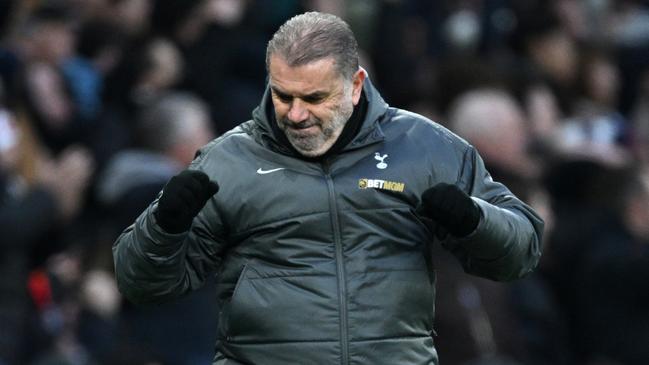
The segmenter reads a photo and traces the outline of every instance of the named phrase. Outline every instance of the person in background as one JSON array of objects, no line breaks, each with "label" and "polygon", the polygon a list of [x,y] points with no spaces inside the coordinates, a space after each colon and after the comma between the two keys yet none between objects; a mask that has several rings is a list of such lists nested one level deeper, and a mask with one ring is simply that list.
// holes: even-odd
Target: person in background
[{"label": "person in background", "polygon": [[[554,319],[552,312],[557,310],[553,304],[551,294],[537,271],[512,285],[465,275],[452,256],[438,248],[435,253],[439,293],[436,308],[438,329],[441,334],[438,340],[440,357],[453,364],[528,364],[561,363],[549,349],[558,348],[556,339],[562,334],[553,327],[553,331],[548,330]],[[544,220],[546,234],[551,228],[552,219],[545,194],[538,179],[542,166],[532,153],[529,121],[515,98],[502,88],[480,86],[463,92],[452,102],[446,119],[449,129],[468,141],[481,153],[487,168],[494,179],[503,183],[522,200],[534,207]],[[533,305],[527,300],[534,297]]]},{"label": "person in background", "polygon": [[[172,92],[161,97],[142,110],[137,118],[135,147],[121,151],[110,160],[100,176],[97,188],[97,198],[111,219],[105,221],[111,223],[109,229],[112,240],[140,214],[155,197],[169,179],[187,167],[194,157],[198,149],[214,138],[207,106],[202,100],[187,92]],[[216,306],[212,285],[207,285],[191,297],[172,303],[168,303],[146,311],[124,303],[121,320],[127,330],[127,335],[117,341],[122,354],[128,349],[141,348],[163,363],[194,365],[211,363],[209,354],[214,338],[212,329],[216,324],[216,319],[211,313]],[[111,359],[106,363],[119,362],[120,358],[106,350],[101,359]],[[161,321],[160,318],[174,318],[174,321]],[[110,349],[115,347],[103,346]]]},{"label": "person in background", "polygon": [[120,151],[107,163],[98,180],[97,193],[98,199],[109,211],[120,231],[134,220],[157,194],[170,178],[188,166],[198,149],[214,138],[208,111],[206,105],[201,100],[189,93],[171,92],[161,97],[140,112],[135,128],[135,147]]},{"label": "person in background", "polygon": [[490,172],[499,180],[506,174],[511,174],[523,179],[533,179],[539,175],[540,165],[535,161],[530,152],[530,133],[525,119],[525,115],[516,100],[504,90],[484,88],[469,91],[461,94],[453,104],[448,116],[449,128],[474,146],[481,154]]},{"label": "person in background", "polygon": [[46,246],[51,250],[52,240],[47,238],[55,228],[62,230],[73,220],[83,206],[83,195],[93,171],[94,163],[88,151],[80,146],[71,146],[56,157],[51,157],[37,140],[29,127],[24,121],[18,120],[12,110],[2,107],[0,111],[0,237],[0,318],[0,364],[24,363],[37,337],[30,329],[39,326],[33,316],[52,298],[47,296],[34,297],[35,292],[27,290],[31,271],[34,267],[33,256],[38,247]]},{"label": "person in background", "polygon": [[643,345],[649,342],[649,315],[647,311],[649,300],[646,289],[649,275],[649,176],[646,170],[637,170],[629,167],[610,170],[611,179],[618,182],[620,190],[610,208],[608,219],[597,227],[577,269],[576,279],[581,285],[577,286],[576,295],[576,334],[581,361],[586,364],[640,364],[649,362],[649,350]]}]

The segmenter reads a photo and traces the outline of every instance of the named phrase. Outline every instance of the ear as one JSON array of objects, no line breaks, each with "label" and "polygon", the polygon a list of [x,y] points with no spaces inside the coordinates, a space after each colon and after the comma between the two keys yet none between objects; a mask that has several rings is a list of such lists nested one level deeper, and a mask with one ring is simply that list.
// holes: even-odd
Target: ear
[{"label": "ear", "polygon": [[364,81],[366,77],[366,73],[364,69],[359,67],[358,71],[353,75],[352,80],[352,97],[353,105],[356,106],[359,102],[362,92]]}]

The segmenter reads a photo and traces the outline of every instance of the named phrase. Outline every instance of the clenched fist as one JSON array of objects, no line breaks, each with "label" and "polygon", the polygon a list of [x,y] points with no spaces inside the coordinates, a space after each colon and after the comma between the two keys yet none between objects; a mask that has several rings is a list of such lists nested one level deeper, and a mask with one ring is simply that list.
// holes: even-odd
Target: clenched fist
[{"label": "clenched fist", "polygon": [[169,180],[163,189],[163,193],[158,202],[157,210],[154,212],[158,225],[165,231],[169,233],[180,233],[188,230],[194,218],[212,196],[218,192],[219,188],[218,184],[209,180],[208,176],[204,172],[193,170],[184,170]]},{"label": "clenched fist", "polygon": [[[444,183],[440,183],[424,191],[422,195],[421,204],[417,209],[417,213],[421,216],[435,222],[439,227],[457,237],[464,237],[475,231],[480,219],[480,209],[470,196],[468,195],[455,185]],[[446,235],[438,230],[436,233],[438,237]]]}]

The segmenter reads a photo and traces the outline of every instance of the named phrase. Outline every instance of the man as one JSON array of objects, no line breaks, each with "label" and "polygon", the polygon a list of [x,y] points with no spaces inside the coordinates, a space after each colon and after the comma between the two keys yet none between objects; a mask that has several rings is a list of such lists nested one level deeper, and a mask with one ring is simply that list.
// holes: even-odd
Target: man
[{"label": "man", "polygon": [[[502,176],[506,178],[510,176],[530,180],[539,175],[539,165],[528,151],[531,137],[528,127],[529,123],[525,118],[525,113],[512,95],[506,91],[495,88],[475,88],[467,91],[459,95],[453,103],[448,116],[447,124],[449,129],[473,145],[480,153],[492,176],[502,182],[498,177]],[[508,188],[514,190],[512,186],[508,184]]]},{"label": "man", "polygon": [[[110,232],[118,234],[146,208],[170,178],[184,169],[192,160],[197,149],[206,144],[214,137],[208,107],[202,100],[192,94],[181,92],[171,92],[150,103],[140,111],[134,127],[136,133],[135,146],[120,152],[111,159],[97,180],[97,197],[110,217]],[[180,365],[211,364],[211,350],[214,340],[213,329],[217,321],[212,315],[216,302],[211,281],[189,298],[159,305],[154,309],[123,306],[120,317],[129,324],[128,336],[122,336],[121,340],[136,348],[147,347],[159,363],[169,363]],[[120,353],[115,359],[96,359],[103,363],[126,363]],[[181,324],[160,320],[160,318],[179,318],[184,318]],[[111,350],[110,356],[116,356]]]},{"label": "man", "polygon": [[111,216],[111,223],[121,231],[128,225],[146,208],[169,179],[184,169],[194,158],[196,150],[214,138],[208,108],[198,97],[188,93],[172,92],[147,105],[139,114],[134,127],[136,136],[134,147],[120,151],[112,157],[98,178],[97,189],[97,197]]},{"label": "man", "polygon": [[269,43],[266,56],[270,83],[259,107],[253,113],[253,119],[206,145],[187,170],[169,180],[160,197],[118,239],[114,248],[117,281],[122,291],[133,302],[146,303],[172,299],[199,287],[208,275],[216,271],[220,312],[215,364],[438,364],[433,341],[434,275],[428,246],[438,239],[459,258],[468,272],[498,280],[513,280],[531,271],[539,261],[542,222],[534,212],[488,175],[478,154],[470,145],[433,122],[412,113],[387,106],[359,66],[356,40],[347,24],[335,16],[308,12],[291,19],[280,28]]}]

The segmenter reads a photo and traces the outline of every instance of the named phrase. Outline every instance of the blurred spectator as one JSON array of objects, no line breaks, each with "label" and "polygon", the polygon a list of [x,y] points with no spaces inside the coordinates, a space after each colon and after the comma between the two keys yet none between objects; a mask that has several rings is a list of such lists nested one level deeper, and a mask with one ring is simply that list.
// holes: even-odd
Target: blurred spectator
[{"label": "blurred spectator", "polygon": [[[102,108],[96,128],[91,132],[90,138],[102,169],[112,155],[134,144],[135,127],[137,123],[135,117],[140,110],[175,88],[181,80],[185,69],[185,62],[176,45],[172,42],[164,38],[147,38],[133,40],[119,49],[121,55],[117,64],[106,76],[103,91]],[[113,138],[104,138],[108,134]]]},{"label": "blurred spectator", "polygon": [[[121,151],[112,158],[100,176],[97,189],[98,199],[106,208],[113,239],[142,212],[161,190],[168,179],[186,167],[194,157],[197,150],[214,137],[207,107],[201,100],[188,93],[173,93],[162,96],[143,109],[137,121],[136,132],[136,147]],[[126,337],[131,343],[150,352],[165,364],[211,365],[211,349],[215,335],[212,331],[214,324],[209,322],[215,317],[212,312],[216,310],[216,299],[212,294],[213,285],[206,285],[206,287],[179,302],[162,305],[152,310],[142,310],[127,304],[123,311],[123,321],[128,331]],[[173,321],[159,321],[160,317],[177,319]]]},{"label": "blurred spectator", "polygon": [[[540,276],[533,274],[515,284],[506,285],[468,277],[440,250],[435,254],[438,270],[445,272],[438,279],[439,291],[449,293],[438,297],[436,322],[440,336],[438,340],[440,361],[455,364],[513,364],[517,363],[534,364],[569,364],[561,353],[553,352],[566,347],[564,342],[566,335],[562,333],[560,311],[548,286]],[[517,101],[503,89],[479,88],[462,93],[451,105],[448,116],[448,126],[455,132],[473,144],[483,157],[486,165],[495,180],[503,182],[518,196],[539,208],[548,224],[548,231],[552,229],[553,218],[546,195],[538,180],[542,167],[530,153],[530,132],[526,117]]]},{"label": "blurred spectator", "polygon": [[78,118],[77,109],[68,91],[68,85],[62,73],[62,64],[73,55],[76,40],[69,11],[65,6],[45,6],[39,8],[20,25],[20,41],[16,47],[17,57],[20,63],[18,73],[17,86],[21,88],[21,97],[20,104],[34,124],[36,132],[44,144],[56,154],[72,143],[78,143],[83,139],[84,126]]},{"label": "blurred spectator", "polygon": [[538,4],[519,14],[520,26],[517,32],[518,41],[522,51],[533,70],[545,84],[549,86],[555,95],[563,113],[568,115],[572,113],[572,106],[576,96],[576,83],[578,60],[577,45],[575,40],[560,21],[554,9],[543,2],[535,2]]},{"label": "blurred spectator", "polygon": [[32,260],[34,250],[45,243],[52,245],[55,240],[47,237],[57,225],[69,222],[79,211],[83,204],[83,193],[93,169],[92,161],[87,151],[76,147],[67,148],[58,158],[48,157],[31,134],[28,126],[17,120],[12,112],[2,107],[0,111],[0,194],[0,230],[2,255],[0,255],[1,298],[0,303],[0,360],[11,364],[24,362],[31,343],[25,342],[29,337],[34,341],[37,335],[28,333],[29,323],[36,310],[43,310],[51,298],[47,293],[43,296],[30,298],[27,291],[28,275],[35,264]]},{"label": "blurred spectator", "polygon": [[116,20],[121,29],[129,36],[132,38],[139,38],[147,34],[150,26],[151,16],[153,9],[154,0],[114,0],[109,17]]},{"label": "blurred spectator", "polygon": [[478,89],[462,94],[453,105],[449,113],[449,127],[460,136],[468,140],[482,155],[489,170],[497,180],[505,173],[513,174],[525,178],[533,178],[539,175],[539,166],[532,158],[529,152],[529,133],[523,112],[515,99],[504,91],[493,89]]},{"label": "blurred spectator", "polygon": [[629,131],[630,127],[625,117],[616,110],[618,92],[620,81],[618,69],[609,56],[604,50],[585,48],[581,54],[581,65],[577,74],[578,80],[579,93],[574,101],[572,108],[572,114],[567,116],[556,130],[554,138],[555,148],[566,152],[573,151],[598,155],[608,159],[616,159],[618,154],[627,153],[621,150],[630,147]]},{"label": "blurred spectator", "polygon": [[108,22],[96,22],[90,21],[83,24],[79,32],[76,55],[65,60],[63,67],[63,72],[69,83],[73,100],[78,109],[80,117],[93,122],[101,110],[101,100],[104,78],[116,65],[120,56],[120,29]]},{"label": "blurred spectator", "polygon": [[[259,19],[264,19],[259,12],[269,12],[270,3],[239,0],[204,0],[187,3],[183,1],[159,2],[160,28],[175,30],[174,36],[180,45],[187,62],[187,71],[183,86],[195,92],[208,103],[212,118],[216,123],[213,128],[219,133],[224,133],[250,117],[250,111],[262,96],[265,79],[265,49],[267,25]],[[173,3],[186,9],[177,16],[171,11]],[[280,14],[282,21],[294,13]],[[288,6],[284,4],[280,9]]]},{"label": "blurred spectator", "polygon": [[154,100],[178,83],[182,77],[184,67],[183,60],[175,44],[163,38],[157,38],[149,42],[145,47],[145,56],[143,68],[140,73],[132,90],[132,96],[139,105],[145,106],[149,101]]},{"label": "blurred spectator", "polygon": [[128,40],[115,22],[94,19],[82,22],[76,45],[76,54],[66,60],[62,66],[62,71],[70,92],[70,99],[77,111],[77,117],[83,126],[82,139],[92,151],[99,167],[102,167],[111,156],[130,142],[131,132],[127,121],[116,115],[115,104],[107,104],[105,99],[106,85],[106,79],[121,61],[124,45]]},{"label": "blurred spectator", "polygon": [[624,176],[615,172],[627,164],[628,160],[618,161],[614,164],[595,155],[563,155],[550,164],[544,176],[544,183],[548,187],[555,216],[555,228],[548,240],[544,253],[543,277],[548,281],[566,320],[572,351],[573,362],[579,363],[578,345],[581,339],[577,329],[575,320],[583,309],[578,303],[576,289],[583,284],[578,272],[593,249],[593,245],[607,231],[611,221],[611,212],[619,200],[620,185],[624,184]]},{"label": "blurred spectator", "polygon": [[649,363],[649,350],[646,345],[649,341],[649,297],[646,284],[649,280],[649,176],[646,171],[623,170],[614,172],[619,189],[616,195],[617,200],[609,213],[608,219],[598,226],[577,270],[577,281],[581,284],[576,287],[576,331],[575,336],[579,342],[579,350],[585,363],[590,364],[603,360],[621,364],[640,364]]},{"label": "blurred spectator", "polygon": [[121,232],[155,197],[170,177],[178,173],[190,163],[198,149],[214,137],[206,105],[199,99],[188,94],[172,93],[162,97],[143,109],[135,127],[137,147],[123,150],[116,154],[107,165],[98,180],[98,200],[112,211],[111,216],[118,227],[115,232]]},{"label": "blurred spectator", "polygon": [[137,40],[128,46],[118,65],[109,75],[107,88],[105,94],[107,107],[119,109],[121,111],[120,116],[129,119],[128,115],[136,112],[140,107],[144,107],[164,94],[177,85],[181,78],[185,68],[183,59],[176,45],[172,42],[164,38],[147,39]]}]

